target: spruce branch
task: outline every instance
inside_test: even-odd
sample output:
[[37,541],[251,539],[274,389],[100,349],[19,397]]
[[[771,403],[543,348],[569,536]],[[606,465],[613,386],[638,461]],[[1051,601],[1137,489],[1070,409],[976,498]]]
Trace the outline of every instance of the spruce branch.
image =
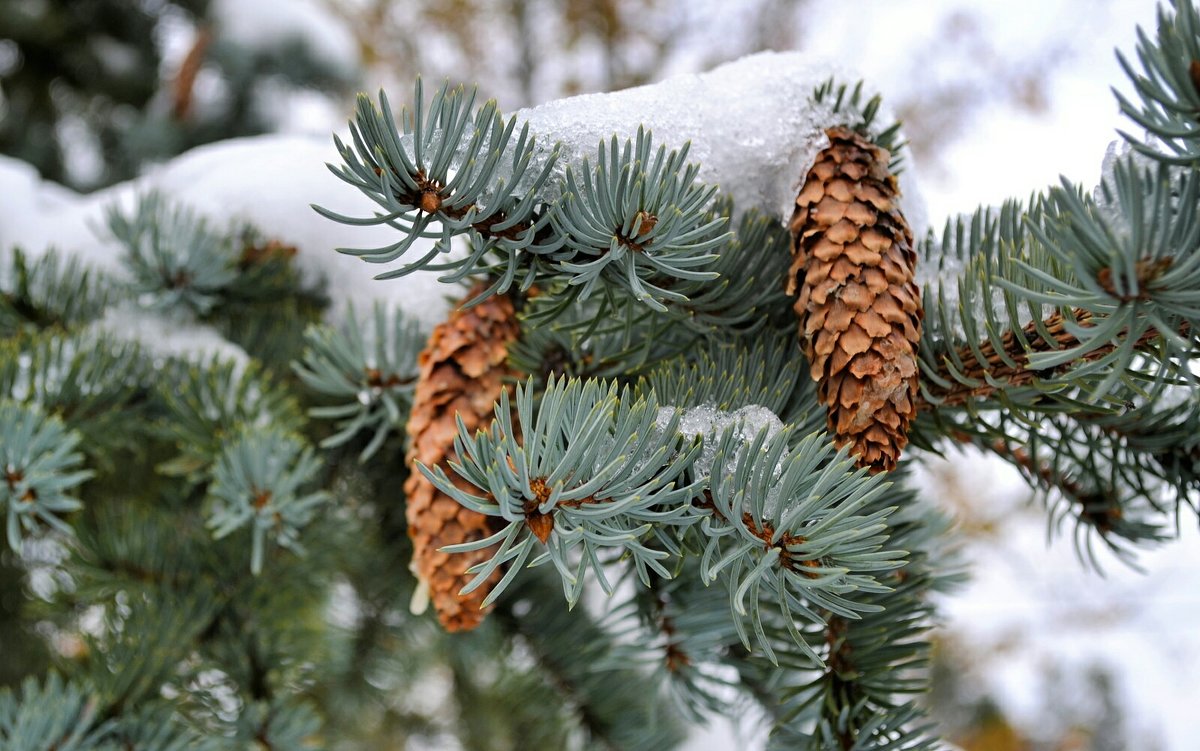
[[794,622],[825,623],[830,614],[854,620],[880,607],[862,601],[864,595],[888,590],[879,580],[880,574],[901,566],[904,552],[888,547],[885,521],[893,507],[870,508],[873,500],[886,490],[881,477],[855,470],[844,449],[836,452],[824,434],[812,433],[794,444],[788,428],[771,437],[763,430],[749,443],[738,441],[736,428],[717,436],[710,483],[699,509],[707,515],[700,527],[705,543],[699,564],[706,583],[722,577],[728,590],[739,637],[748,648],[751,642],[746,620],[769,661],[778,661],[763,620],[764,602],[779,610],[796,645],[815,662],[821,660]]
[[115,720],[109,733],[110,741],[121,751],[128,749],[152,749],[156,751],[219,751],[221,739],[205,737],[195,729],[188,726],[183,719],[169,708],[152,702]]
[[[556,149],[538,165],[534,165],[535,143],[526,125],[514,141],[515,119],[505,123],[493,99],[474,111],[475,92],[444,85],[426,105],[421,79],[417,80],[412,110],[402,109],[398,126],[385,93],[381,92],[378,106],[360,94],[351,128],[351,145],[335,140],[344,164],[329,168],[341,179],[358,188],[384,210],[369,218],[351,218],[314,205],[323,216],[346,224],[361,225],[383,224],[403,231],[403,239],[387,247],[343,250],[373,263],[389,263],[403,256],[419,237],[437,237],[439,242],[422,258],[381,274],[377,278],[394,278],[422,268],[449,271],[442,280],[453,281],[480,274],[491,274],[497,280],[493,292],[505,292],[519,273],[526,254],[542,255],[556,249],[563,241],[546,231],[550,217],[539,197],[558,159]],[[472,239],[473,250],[466,256],[434,262],[449,253],[451,237],[464,234]]]
[[[496,622],[453,646],[455,674],[489,690],[455,694],[473,730],[447,729],[468,745],[512,702],[531,703],[498,722],[517,730],[534,721],[565,728],[566,739],[613,749],[668,749],[685,737],[664,699],[672,692],[695,720],[761,703],[772,725],[771,749],[926,751],[937,744],[913,697],[925,684],[930,591],[944,585],[941,523],[902,488],[904,471],[869,477],[821,431],[828,407],[853,411],[856,387],[821,388],[802,373],[830,353],[818,334],[807,359],[782,338],[784,304],[782,230],[751,211],[726,235],[733,213],[679,153],[653,146],[648,133],[606,140],[581,163],[558,164],[558,152],[462,89],[443,88],[427,103],[418,84],[415,106],[397,115],[362,96],[337,174],[376,202],[372,217],[335,219],[397,229],[396,243],[355,252],[374,262],[443,271],[447,280],[483,277],[418,357],[415,328],[377,309],[374,342],[366,327],[312,327],[291,380],[264,376],[300,353],[300,333],[324,303],[300,287],[287,246],[216,230],[170,207],[112,220],[145,306],[186,308],[239,340],[260,364],[160,365],[137,350],[65,333],[103,313],[102,294],[73,308],[51,298],[75,294],[67,268],[15,261],[0,290],[0,356],[0,454],[9,446],[6,414],[33,414],[62,428],[45,453],[66,451],[59,482],[84,460],[100,471],[79,514],[50,624],[98,605],[105,616],[67,683],[0,693],[0,745],[17,749],[209,751],[222,743],[279,750],[317,745],[358,721],[402,717],[379,677],[419,674],[448,647],[402,610],[413,580],[377,575],[409,554],[403,530],[412,523],[416,566],[448,626],[472,627],[498,597]],[[1153,164],[1121,159],[1092,200],[1072,184],[948,227],[946,284],[926,287],[927,314],[918,352],[921,395],[891,390],[888,400],[903,413],[917,407],[912,445],[935,450],[948,437],[1003,455],[1050,502],[1050,520],[1120,550],[1164,536],[1159,517],[1195,497],[1200,484],[1200,409],[1190,364],[1200,323],[1199,182],[1183,168],[1196,165],[1196,8],[1177,3],[1157,41],[1143,36],[1143,116],[1170,152]],[[898,293],[866,306],[912,346],[919,323],[905,234],[897,222],[885,249],[876,233],[890,220],[891,182],[831,177],[804,217],[860,218],[836,257],[805,263],[801,288],[861,266],[863,284]],[[894,126],[879,131],[880,99],[831,79],[802,104],[843,124],[837,151],[862,168],[855,138],[898,139]],[[306,559],[280,556],[271,577],[244,578],[243,528],[250,532],[252,567],[261,568],[266,543],[309,546]],[[554,605],[560,587],[573,605],[593,575],[618,603],[606,618]],[[408,412],[412,449],[408,468],[377,461]],[[832,303],[814,327],[848,336],[838,358],[864,343]],[[336,424],[311,426],[288,389],[302,383],[327,401],[310,414]],[[28,494],[4,463],[0,497],[6,511]],[[334,458],[377,459],[325,466],[309,443],[326,435]],[[343,595],[359,623],[325,623]],[[854,323],[875,341],[889,338],[872,315]],[[330,490],[346,501],[342,514],[317,515]],[[149,426],[115,429],[134,406]],[[907,436],[908,417],[883,416],[888,430]],[[410,257],[421,238],[438,241],[421,259]],[[402,714],[405,726],[434,727],[415,712]],[[470,702],[514,692],[481,711]],[[512,396],[513,373],[533,374]],[[542,674],[535,702],[523,692]]]
[[[537,653],[545,646],[530,644],[510,628],[502,612],[490,619],[494,625],[460,641],[471,641],[465,648],[447,650],[446,659],[452,669],[455,712],[449,723],[465,747],[482,751],[502,751],[519,747],[538,748],[569,748],[592,730],[584,722],[593,719],[577,708],[579,704],[574,685],[558,674],[551,676],[548,663]],[[519,661],[511,659],[518,654],[525,658]],[[569,638],[578,639],[580,633],[576,632]],[[551,589],[551,598],[558,595]]]
[[78,525],[76,553],[67,565],[76,596],[82,601],[105,601],[122,591],[133,592],[148,590],[155,596],[161,590],[198,594],[215,590],[209,572],[222,569],[222,551],[214,550],[210,535],[199,513],[183,515],[179,510],[160,503],[155,507],[116,507],[105,503],[89,510],[87,518]]
[[1170,11],[1160,5],[1157,14],[1157,29],[1153,38],[1139,27],[1137,31],[1137,66],[1124,53],[1117,51],[1118,62],[1134,86],[1138,102],[1113,89],[1122,113],[1147,132],[1143,139],[1121,130],[1121,135],[1140,153],[1158,161],[1194,167],[1200,157],[1200,124],[1194,116],[1200,108],[1200,14],[1191,0],[1170,0]]
[[59,419],[44,414],[39,408],[23,406],[0,398],[0,503],[6,514],[6,539],[11,549],[20,552],[25,534],[39,532],[42,524],[69,536],[72,529],[61,517],[82,507],[81,501],[72,494],[77,486],[94,474],[89,470],[79,470],[84,457],[76,450],[82,438],[78,433],[69,431]]
[[39,330],[54,327],[68,329],[97,319],[109,303],[112,291],[112,281],[102,274],[86,266],[74,257],[65,258],[51,249],[33,261],[19,248],[12,248],[8,263],[0,267],[0,337],[11,337],[28,328]]
[[[690,363],[688,372],[672,370],[665,378],[655,378],[654,387],[671,405],[698,406],[705,401],[692,399],[697,377],[707,385],[699,390],[720,403],[724,398],[713,389],[739,388],[748,379],[755,384],[789,359],[788,373],[801,362],[792,345],[783,341],[782,330],[791,323],[783,292],[777,285],[764,286],[762,278],[772,278],[786,263],[787,255],[777,255],[787,234],[760,215],[746,213],[741,224],[750,237],[730,242],[722,251],[712,269],[722,276],[710,282],[681,284],[678,288],[689,296],[688,303],[670,305],[663,315],[633,300],[603,293],[601,299],[578,300],[570,288],[538,289],[523,302],[521,311],[522,337],[510,349],[510,362],[516,371],[541,376],[624,378],[640,374],[652,375],[668,364]],[[768,367],[759,370],[753,355],[736,342],[757,333],[759,342],[768,342]],[[799,381],[786,381],[782,374],[775,379],[778,386],[791,394]],[[765,393],[733,405],[767,404]],[[765,236],[769,238],[762,246],[756,241]],[[704,360],[702,365],[692,362],[697,356]]]
[[305,333],[307,347],[301,359],[292,365],[292,369],[308,388],[327,397],[345,400],[340,405],[311,407],[309,415],[316,418],[337,420],[338,431],[321,442],[321,448],[331,448],[345,444],[361,432],[373,433],[358,459],[365,463],[381,448],[385,440],[401,426],[410,408],[417,375],[417,356],[424,341],[416,321],[407,321],[398,308],[389,316],[383,305],[374,307],[373,326],[365,333],[353,309],[348,311],[346,324],[338,331],[327,325],[311,325]]
[[695,523],[689,502],[695,487],[676,482],[698,453],[699,445],[683,450],[676,413],[663,428],[657,427],[658,405],[653,396],[636,400],[613,383],[551,379],[535,411],[533,381],[517,387],[514,422],[507,392],[500,396],[492,426],[471,436],[460,418],[454,447],[458,459],[449,466],[470,485],[467,490],[453,483],[442,468],[419,465],[423,475],[443,492],[467,508],[497,520],[497,531],[485,539],[442,548],[449,553],[489,550],[491,556],[471,569],[476,574],[464,591],[469,592],[487,580],[505,563],[509,568],[484,601],[486,605],[500,595],[525,565],[553,564],[561,576],[568,603],[573,606],[582,594],[587,571],[592,570],[603,589],[611,594],[613,585],[605,573],[604,548],[614,548],[629,556],[643,584],[654,574],[670,577],[662,562],[669,554],[647,544],[647,538],[661,539],[665,528]]
[[[1099,400],[1119,382],[1127,380],[1137,358],[1148,356],[1164,374],[1196,350],[1194,331],[1200,316],[1193,291],[1200,280],[1195,253],[1190,252],[1200,234],[1200,220],[1180,207],[1192,205],[1200,194],[1200,176],[1161,165],[1148,170],[1128,157],[1118,159],[1093,200],[1067,182],[1024,210],[1013,202],[992,213],[978,212],[968,221],[949,222],[941,244],[943,253],[969,262],[957,280],[959,309],[952,311],[941,288],[931,320],[932,340],[922,353],[921,407],[959,405],[1033,385],[1037,394],[1081,388],[1094,400]],[[967,342],[956,347],[947,344],[957,329]],[[1028,309],[1033,320],[1019,326],[1021,308]]]
[[594,744],[613,751],[654,751],[677,748],[687,738],[685,729],[658,694],[655,677],[626,662],[615,664],[610,658],[620,650],[615,631],[592,618],[584,607],[571,610],[547,605],[559,587],[553,574],[542,570],[530,572],[513,584],[510,596],[502,600],[497,609],[498,620],[505,631],[519,636],[558,695],[563,696]]
[[104,718],[113,719],[145,707],[159,697],[160,688],[175,677],[194,646],[196,637],[212,619],[218,604],[204,593],[186,594],[161,589],[143,591],[105,603],[98,633],[84,637],[86,647],[81,657],[67,666],[73,678],[93,691]]
[[824,718],[813,735],[795,735],[785,727],[772,734],[767,746],[767,751],[783,751],[804,744],[815,751],[932,751],[942,747],[934,735],[937,727],[926,716],[925,712],[912,702],[880,712],[865,700],[855,705],[849,706],[838,716]]
[[[1200,238],[1200,219],[1190,209],[1200,197],[1200,174],[1157,165],[1157,169],[1144,169],[1129,156],[1115,161],[1111,175],[1102,180],[1097,198],[1086,197],[1068,182],[1050,191],[1042,221],[1030,226],[1030,231],[1044,248],[1051,267],[1062,271],[1053,275],[1018,256],[1018,275],[998,280],[1001,285],[1038,302],[1086,309],[1097,319],[1092,331],[1075,330],[1082,341],[1079,346],[1033,357],[1037,367],[1050,367],[1088,354],[1091,347],[1104,345],[1120,332],[1128,352],[1146,331],[1155,331],[1175,355],[1190,355],[1190,341],[1176,334],[1182,324],[1200,322],[1200,305],[1193,291],[1200,282],[1200,264],[1192,249]],[[1100,396],[1116,379],[1110,376],[1100,382],[1094,392]],[[1116,361],[1122,369],[1131,359],[1127,355]]]
[[729,238],[721,233],[727,218],[707,211],[717,189],[696,182],[699,166],[686,164],[688,145],[669,153],[661,145],[655,153],[650,133],[639,127],[636,137],[621,147],[615,134],[607,146],[601,141],[594,169],[585,155],[580,169],[567,165],[563,193],[550,216],[555,231],[564,238],[564,247],[552,254],[553,268],[570,275],[570,284],[582,287],[579,299],[585,300],[603,283],[621,285],[633,298],[663,313],[668,302],[683,303],[687,297],[670,288],[669,281],[711,281],[717,274],[704,268],[717,257],[710,252]]
[[573,299],[573,292],[557,289],[544,292],[540,290],[523,301],[518,318],[521,325],[521,337],[509,347],[509,365],[516,373],[530,374],[542,382],[547,376],[583,378],[616,378],[642,371],[656,363],[677,355],[695,345],[697,336],[638,303],[609,296],[563,305],[563,298]]
[[704,581],[695,557],[684,560],[672,580],[654,576],[649,587],[633,586],[629,596],[615,605],[604,617],[604,623],[617,636],[618,644],[596,667],[604,670],[623,669],[631,665],[642,667],[660,680],[664,687],[689,718],[696,722],[706,722],[714,713],[728,710],[729,689],[736,687],[723,664],[733,645],[741,645],[737,627],[728,605],[729,595],[721,581],[711,585]]
[[171,375],[161,381],[166,386],[157,390],[168,418],[162,428],[175,441],[180,453],[157,468],[159,472],[199,482],[207,478],[206,473],[232,437],[247,428],[270,426],[289,433],[299,432],[305,422],[298,402],[279,380],[267,376],[257,364],[243,366],[235,362],[215,360],[203,366],[182,362],[167,363],[165,370]]
[[217,540],[247,526],[251,531],[250,569],[256,575],[261,573],[267,540],[298,553],[304,552],[299,540],[300,529],[311,521],[317,508],[331,499],[326,491],[304,492],[300,489],[310,484],[321,468],[322,462],[302,439],[273,426],[267,429],[249,429],[232,436],[213,467],[209,492],[212,500],[207,522]]
[[102,751],[109,724],[97,721],[98,701],[78,684],[65,681],[56,673],[50,673],[43,683],[32,677],[26,679],[21,685],[19,695],[7,687],[0,690],[0,740],[7,751],[43,751],[49,747],[59,751]]
[[[743,336],[767,328],[782,330],[793,323],[787,312],[787,294],[776,281],[787,273],[789,234],[771,217],[755,209],[743,213],[735,231],[725,234],[727,240],[713,250],[717,257],[706,269],[714,277],[695,280],[666,280],[662,286],[686,298],[685,302],[672,302],[667,307],[666,314],[703,334],[714,337]],[[734,206],[731,199],[723,198],[717,200],[710,212],[711,217],[732,218]]]
[[[1046,367],[1037,367],[1037,354],[1057,354],[1065,349],[1082,347],[1076,330],[1096,327],[1094,315],[1087,310],[1075,309],[1065,314],[1057,311],[1044,319],[1026,324],[1019,335],[1006,331],[998,346],[988,339],[981,345],[964,345],[944,361],[936,373],[925,372],[918,409],[923,410],[964,405],[973,400],[991,397],[1002,391],[1035,385],[1054,386],[1059,377],[1086,363],[1109,361],[1122,346],[1123,339],[1097,346],[1067,362]],[[1134,350],[1146,352],[1162,340],[1156,329],[1146,329],[1131,344]],[[1191,324],[1184,322],[1179,325],[1177,336],[1191,338]]]
[[317,297],[316,290],[300,290],[301,284],[293,262],[299,249],[274,238],[265,238],[251,226],[235,227],[224,233],[236,256],[237,276],[222,294],[222,305],[215,313],[218,318],[244,314],[246,309],[256,305],[277,303],[288,297]]
[[122,285],[141,309],[184,311],[217,327],[227,338],[253,352],[269,367],[281,366],[297,354],[301,326],[282,326],[281,318],[295,316],[314,321],[327,302],[319,286],[305,283],[293,261],[298,249],[277,239],[264,239],[254,228],[238,223],[225,227],[214,226],[190,208],[154,192],[143,194],[128,215],[115,205],[107,210],[108,230],[124,247],[123,259],[130,280]]
[[[951,580],[945,569],[930,569],[936,552],[945,561],[945,539],[949,521],[921,505],[910,491],[895,487],[872,504],[877,508],[886,502],[899,507],[888,519],[890,544],[910,552],[902,566],[887,572],[882,579],[888,588],[863,597],[878,608],[853,619],[826,612],[826,621],[804,624],[805,637],[820,651],[820,663],[792,650],[781,654],[782,671],[761,656],[744,652],[734,653],[741,683],[775,722],[768,747],[840,751],[846,748],[938,749],[934,730],[913,703],[904,698],[923,692],[928,646],[924,633],[931,609],[926,596],[931,588],[946,586]],[[788,643],[777,642],[782,650]]]
[[29,337],[0,342],[0,399],[7,397],[18,403],[38,406],[47,413],[61,418],[67,426],[83,435],[80,447],[97,468],[110,466],[113,449],[129,445],[137,439],[118,427],[125,426],[129,416],[140,411],[147,399],[150,362],[140,347],[101,335],[65,334],[49,331]]
[[238,740],[266,751],[282,751],[286,749],[311,747],[320,736],[323,720],[314,707],[307,700],[291,697],[281,697],[276,699],[251,702],[238,716],[236,726]]
[[1028,477],[1036,483],[1059,492],[1070,501],[1079,505],[1078,513],[1103,535],[1109,534],[1123,514],[1117,498],[1100,493],[1088,491],[1080,482],[1064,474],[1053,466],[1039,463],[1024,447],[1010,445],[1003,440],[997,439],[991,443],[992,450],[997,454],[1009,459]]
[[237,278],[237,256],[231,239],[213,230],[206,221],[189,209],[171,204],[161,193],[151,192],[140,196],[132,214],[127,216],[116,206],[110,207],[107,216],[107,229],[124,247],[124,262],[133,279],[132,291],[145,306],[162,309],[183,306],[198,314],[210,313],[218,303],[220,296]]
[[682,408],[709,405],[720,411],[732,411],[753,405],[761,406],[778,416],[782,422],[796,427],[794,435],[802,436],[821,429],[824,421],[810,380],[803,377],[809,364],[796,349],[794,339],[789,335],[755,337],[753,346],[741,342],[713,343],[706,347],[696,347],[686,355],[663,361],[637,382],[638,394],[655,393],[662,403]]
[[[656,311],[665,312],[667,303],[688,301],[674,285],[713,279],[713,272],[701,270],[716,257],[709,252],[729,239],[721,231],[727,218],[709,211],[716,189],[697,183],[698,165],[686,165],[687,147],[669,152],[662,146],[655,150],[650,134],[643,129],[622,145],[617,138],[600,143],[595,163],[585,156],[581,165],[567,165],[560,179],[555,171],[557,147],[547,154],[537,149],[526,124],[514,142],[515,119],[505,123],[491,100],[471,116],[475,93],[444,86],[426,107],[419,80],[412,112],[401,111],[399,128],[382,93],[378,107],[362,96],[351,128],[353,147],[337,142],[344,164],[330,169],[362,191],[385,211],[359,220],[314,206],[323,216],[352,225],[386,224],[403,232],[402,240],[383,248],[343,249],[373,263],[391,263],[405,254],[419,238],[437,238],[437,243],[423,257],[377,277],[385,280],[423,268],[446,271],[441,281],[453,282],[472,276],[487,276],[493,283],[479,297],[506,292],[516,283],[523,290],[561,280],[576,288],[577,300],[585,300],[610,285]],[[464,234],[470,242],[464,254],[448,255],[452,237]]]
[[1168,387],[1160,393],[1160,398],[1153,401],[1142,396],[1134,408],[1105,414],[1078,415],[1078,422],[1093,424],[1099,432],[1120,447],[1121,453],[1113,452],[1114,463],[1118,463],[1117,456],[1127,456],[1128,460],[1119,460],[1120,465],[1129,464],[1152,472],[1173,488],[1181,503],[1190,503],[1194,510],[1200,512],[1200,499],[1196,496],[1200,487],[1200,431],[1195,430],[1200,421],[1200,397],[1193,388]]
[[[1160,541],[1165,535],[1163,516],[1187,502],[1193,491],[1186,478],[1176,474],[1171,452],[1162,450],[1161,443],[1132,440],[1128,436],[1155,424],[1176,431],[1185,431],[1193,418],[1190,399],[1170,409],[1160,411],[1151,406],[1163,396],[1140,396],[1128,393],[1132,408],[1100,410],[1083,403],[1074,409],[1065,407],[1059,412],[992,411],[947,418],[941,429],[954,438],[993,453],[1014,465],[1048,506],[1051,530],[1059,531],[1067,523],[1073,524],[1073,541],[1081,560],[1102,569],[1094,544],[1098,540],[1117,557],[1133,565],[1133,544]],[[1180,445],[1186,454],[1189,443],[1186,438]],[[1136,400],[1145,400],[1146,407],[1139,407]]]

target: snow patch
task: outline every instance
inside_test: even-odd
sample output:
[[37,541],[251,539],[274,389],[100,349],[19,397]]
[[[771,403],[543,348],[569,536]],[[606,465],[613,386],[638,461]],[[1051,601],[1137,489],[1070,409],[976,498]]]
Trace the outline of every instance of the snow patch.
[[[598,144],[616,134],[620,141],[634,137],[640,125],[650,130],[657,143],[675,150],[690,142],[690,160],[700,164],[699,179],[734,197],[737,212],[756,207],[782,219],[790,217],[797,193],[817,154],[829,144],[825,129],[845,119],[833,113],[829,101],[819,104],[812,100],[813,91],[832,77],[840,82],[853,84],[859,77],[841,67],[797,53],[762,52],[718,67],[704,74],[678,76],[656,84],[605,94],[590,94],[563,99],[516,112],[514,117],[539,135],[538,152],[543,160],[557,140],[563,144],[560,171],[568,164],[578,166],[586,155],[594,162]],[[912,201],[919,224],[913,230],[924,233],[923,203]],[[908,173],[900,175],[906,193],[914,193]],[[878,122],[891,122],[887,113],[882,111]]]
[[[341,316],[348,300],[368,309],[375,302],[398,306],[429,329],[448,314],[450,305],[445,296],[454,290],[438,281],[434,272],[418,272],[394,280],[378,281],[372,277],[385,269],[351,256],[334,252],[336,248],[382,246],[397,242],[400,232],[387,226],[347,227],[322,217],[309,207],[313,203],[346,215],[369,215],[375,206],[362,193],[331,174],[325,165],[338,159],[329,139],[298,136],[266,136],[231,140],[194,149],[147,177],[145,185],[161,190],[221,224],[233,220],[245,220],[267,235],[298,247],[294,262],[308,281],[326,280],[331,303],[330,316]],[[422,253],[433,246],[433,240],[417,240],[413,253]]]
[[[375,206],[365,196],[330,173],[325,163],[337,161],[337,153],[328,138],[271,135],[229,140],[194,149],[132,181],[84,197],[38,178],[33,168],[15,160],[0,157],[0,190],[9,197],[0,213],[0,247],[21,246],[35,259],[51,247],[118,277],[125,275],[121,245],[106,234],[104,213],[113,205],[130,212],[138,196],[153,189],[207,217],[217,229],[247,221],[266,236],[298,247],[295,263],[307,283],[323,282],[331,301],[329,316],[337,321],[347,311],[346,300],[367,308],[376,302],[397,307],[428,329],[447,315],[454,290],[438,281],[433,273],[419,272],[395,280],[377,281],[372,277],[383,269],[334,250],[340,246],[389,245],[399,237],[396,230],[385,226],[347,227],[323,218],[309,207],[313,202],[348,215],[369,215]],[[415,253],[432,247],[432,240],[418,240]]]
[[19,246],[32,257],[40,257],[48,245],[59,244],[82,248],[92,243],[91,231],[73,232],[72,218],[86,198],[69,189],[52,182],[42,180],[34,166],[8,156],[0,156],[0,195],[5,196],[0,206],[0,247]]
[[[1093,198],[1103,218],[1112,229],[1126,233],[1130,231],[1129,220],[1117,197],[1117,165],[1123,163],[1136,167],[1139,172],[1148,171],[1154,175],[1161,165],[1157,160],[1132,148],[1128,142],[1123,139],[1110,142],[1102,160],[1100,180],[1092,191]],[[1111,193],[1111,200],[1105,197],[1104,188],[1106,184]],[[1156,140],[1147,135],[1145,140],[1153,144]],[[1147,212],[1151,208],[1147,204]]]
[[[689,439],[699,436],[706,438],[702,452],[693,465],[693,470],[697,478],[705,478],[711,475],[716,454],[718,439],[729,428],[736,429],[736,440],[743,445],[751,443],[761,431],[766,430],[768,441],[781,431],[784,425],[780,418],[769,408],[759,405],[748,405],[733,411],[718,410],[712,403],[682,410],[677,431]],[[673,406],[659,407],[656,417],[656,426],[660,431],[665,430],[678,408]],[[729,475],[733,472],[734,466],[725,466],[721,471]],[[736,464],[732,460],[729,465]]]

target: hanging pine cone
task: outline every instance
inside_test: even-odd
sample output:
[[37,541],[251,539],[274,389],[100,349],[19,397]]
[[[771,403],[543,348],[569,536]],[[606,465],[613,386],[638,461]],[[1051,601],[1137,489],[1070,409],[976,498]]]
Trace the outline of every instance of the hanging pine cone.
[[[458,487],[468,487],[447,464],[454,458],[453,445],[457,430],[454,416],[458,415],[471,432],[486,426],[493,419],[493,407],[506,387],[508,346],[518,338],[518,327],[511,299],[496,295],[469,309],[457,309],[433,330],[427,347],[419,356],[419,372],[408,429],[411,441],[408,459],[410,474],[405,484],[409,533],[414,545],[414,569],[419,579],[428,585],[430,598],[443,626],[449,631],[469,630],[479,625],[486,613],[480,605],[500,576],[499,569],[490,581],[465,596],[458,593],[472,578],[466,569],[490,558],[493,552],[486,550],[451,555],[438,550],[443,546],[481,539],[495,532],[487,516],[466,508],[431,484],[413,464],[417,460],[430,467],[440,466]],[[486,288],[483,284],[470,291],[464,301],[473,298]]]
[[830,146],[819,154],[798,196],[790,227],[793,239],[793,259],[787,283],[788,294],[800,293],[793,307],[799,319],[800,338],[818,388],[819,399],[828,407],[828,425],[838,445],[849,444],[860,465],[875,472],[893,469],[907,441],[908,426],[916,412],[918,380],[917,350],[923,313],[914,274],[916,260],[911,232],[897,205],[898,182],[888,169],[890,154],[846,127],[828,129]]

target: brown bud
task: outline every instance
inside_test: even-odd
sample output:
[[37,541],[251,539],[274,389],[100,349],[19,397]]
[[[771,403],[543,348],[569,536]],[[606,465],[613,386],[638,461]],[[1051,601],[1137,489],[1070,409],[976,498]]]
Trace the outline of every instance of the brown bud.
[[433,213],[439,210],[442,205],[442,200],[439,194],[435,190],[427,189],[421,192],[419,200],[419,208],[426,213]]

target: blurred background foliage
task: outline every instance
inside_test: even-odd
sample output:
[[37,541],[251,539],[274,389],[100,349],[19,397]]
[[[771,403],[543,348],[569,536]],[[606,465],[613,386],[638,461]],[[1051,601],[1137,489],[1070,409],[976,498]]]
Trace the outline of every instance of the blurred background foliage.
[[263,104],[265,86],[298,86],[343,96],[352,89],[358,75],[317,57],[302,39],[285,40],[268,48],[251,48],[224,37],[216,28],[209,0],[0,0],[0,151],[35,165],[43,177],[83,190],[97,189],[136,176],[147,166],[198,145],[227,138],[265,133],[275,128]]
[[[245,25],[271,16],[238,9],[238,0],[0,0],[0,151],[34,165],[43,177],[86,192],[131,178],[149,165],[201,144],[232,137],[306,128],[286,95],[300,91],[318,94],[322,113],[348,111],[351,97],[360,88],[408,89],[414,76],[476,83],[506,111],[580,93],[615,90],[713,66],[762,49],[804,49],[813,42],[812,0],[744,0],[732,12],[709,0],[308,0],[294,0],[308,25],[247,35]],[[914,75],[936,70],[947,55],[965,56],[977,64],[948,75],[940,74],[889,103],[903,118],[916,156],[936,161],[938,150],[969,124],[971,114],[999,101],[1035,111],[1046,108],[1045,75],[1070,52],[1065,43],[1020,56],[998,48],[981,21],[966,10],[955,10],[941,16],[935,33],[946,42],[898,62]],[[350,51],[314,41],[311,27],[326,21],[337,26],[332,38],[353,40]]]

